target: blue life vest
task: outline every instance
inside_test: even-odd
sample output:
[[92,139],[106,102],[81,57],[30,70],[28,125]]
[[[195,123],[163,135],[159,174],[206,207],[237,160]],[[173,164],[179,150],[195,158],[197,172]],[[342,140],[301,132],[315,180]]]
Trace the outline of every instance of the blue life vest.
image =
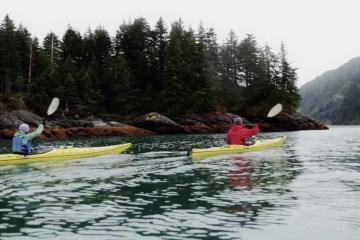
[[26,155],[31,154],[32,148],[32,140],[28,141],[28,143],[27,144],[23,144],[22,141],[25,136],[25,134],[21,135],[13,137],[12,145],[13,151],[13,153],[24,154]]

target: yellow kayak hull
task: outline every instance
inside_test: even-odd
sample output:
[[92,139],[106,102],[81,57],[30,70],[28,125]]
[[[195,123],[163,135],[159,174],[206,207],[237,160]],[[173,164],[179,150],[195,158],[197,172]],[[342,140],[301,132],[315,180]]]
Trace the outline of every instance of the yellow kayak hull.
[[123,152],[131,146],[131,143],[124,143],[126,144],[113,145],[109,146],[97,147],[84,147],[84,148],[68,146],[62,146],[58,148],[54,148],[48,152],[30,155],[25,155],[27,156],[16,154],[0,154],[0,165],[16,164],[20,164],[38,162],[44,162],[56,160],[58,161],[76,159],[87,158],[105,155],[112,154],[117,154]]
[[287,137],[286,136],[282,136],[282,137],[271,139],[255,140],[255,144],[247,146],[245,145],[227,145],[219,147],[203,148],[193,148],[190,153],[193,159],[197,159],[212,156],[227,154],[239,153],[252,151],[256,151],[277,147],[281,145],[285,142]]

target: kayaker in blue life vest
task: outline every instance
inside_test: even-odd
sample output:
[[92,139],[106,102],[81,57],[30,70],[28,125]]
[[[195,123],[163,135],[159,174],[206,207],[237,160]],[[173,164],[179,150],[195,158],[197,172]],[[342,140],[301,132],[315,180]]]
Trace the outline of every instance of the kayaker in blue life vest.
[[243,121],[241,117],[238,117],[234,119],[234,124],[229,130],[227,134],[226,141],[227,144],[233,144],[246,145],[246,138],[253,136],[260,132],[260,129],[258,125],[250,124],[243,124]]
[[30,133],[29,132],[29,125],[25,123],[22,123],[19,127],[19,131],[17,131],[14,135],[12,142],[13,153],[19,154],[28,155],[32,153],[32,144],[33,140],[43,132],[44,126],[43,124],[39,124],[38,128],[34,131]]

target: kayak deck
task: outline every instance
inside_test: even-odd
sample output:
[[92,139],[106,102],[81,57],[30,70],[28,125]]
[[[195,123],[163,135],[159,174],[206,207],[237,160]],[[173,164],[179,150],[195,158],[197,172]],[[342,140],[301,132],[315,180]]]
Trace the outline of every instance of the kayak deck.
[[286,136],[282,136],[282,137],[271,139],[256,140],[254,144],[249,146],[243,145],[227,145],[219,147],[203,148],[193,148],[190,153],[192,158],[195,159],[207,157],[212,156],[227,154],[237,153],[262,150],[279,146],[285,142],[287,137]]
[[61,146],[57,148],[53,148],[52,150],[42,153],[34,154],[30,155],[10,154],[0,154],[0,165],[15,164],[29,163],[36,162],[43,162],[55,160],[67,160],[85,158],[94,157],[104,155],[113,154],[117,154],[123,152],[131,146],[131,143],[124,143],[126,144],[113,145],[109,146],[97,147],[86,147],[82,148],[70,146]]

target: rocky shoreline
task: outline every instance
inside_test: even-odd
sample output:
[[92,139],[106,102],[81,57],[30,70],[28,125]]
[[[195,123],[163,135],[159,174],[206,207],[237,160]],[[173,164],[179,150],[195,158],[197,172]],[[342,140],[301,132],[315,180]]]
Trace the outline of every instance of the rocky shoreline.
[[[71,119],[67,119],[60,116],[51,119],[46,123],[46,127],[40,138],[48,138],[63,139],[73,137],[110,136],[143,135],[168,134],[210,133],[225,133],[231,126],[234,118],[239,116],[225,111],[216,111],[214,112],[199,114],[188,114],[171,119],[158,113],[150,113],[121,123],[113,120],[105,120],[97,118]],[[326,125],[317,122],[297,112],[284,112],[272,118],[268,118],[260,124],[261,131],[265,132],[288,131],[329,129]],[[18,126],[24,121],[34,128],[43,121],[43,118],[31,112],[23,110],[15,110],[7,112],[0,112],[0,139],[11,139]],[[260,122],[265,116],[242,116],[250,122],[255,123]]]

